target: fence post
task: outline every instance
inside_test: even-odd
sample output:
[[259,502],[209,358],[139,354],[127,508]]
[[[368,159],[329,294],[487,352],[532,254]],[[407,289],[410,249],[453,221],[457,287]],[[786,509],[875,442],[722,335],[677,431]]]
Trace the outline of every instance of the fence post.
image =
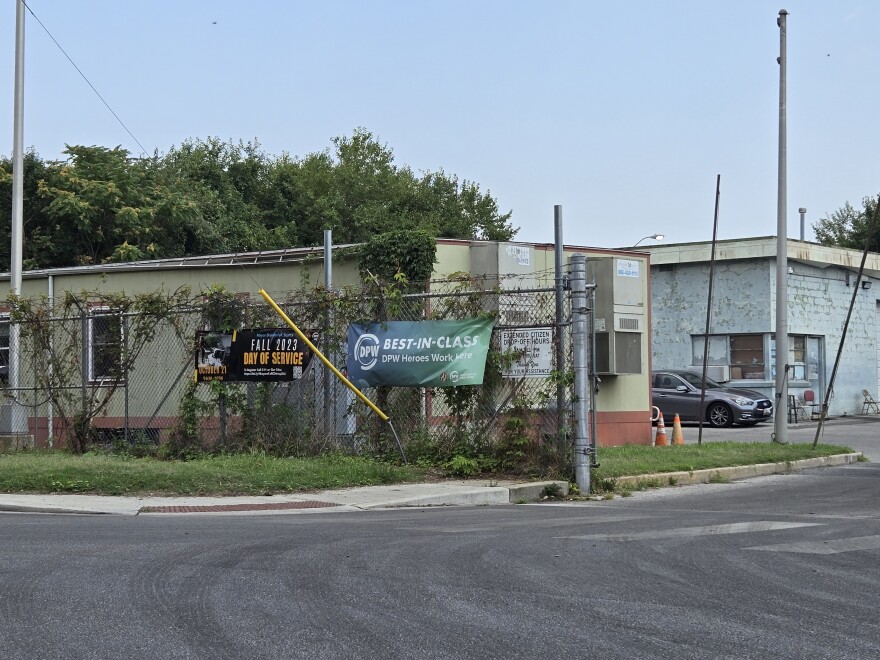
[[589,401],[588,344],[590,337],[587,327],[587,302],[585,276],[585,263],[586,259],[584,255],[573,255],[570,260],[570,270],[572,329],[571,337],[572,345],[574,380],[573,410],[574,416],[574,463],[576,484],[581,493],[588,493],[590,489],[590,474]]
[[[129,369],[134,366],[130,364],[122,375],[123,379],[124,397],[124,439],[127,446],[131,441],[130,433],[129,384]],[[122,338],[122,362],[124,366],[127,363],[128,357],[128,318],[125,314],[121,314],[120,319]]]

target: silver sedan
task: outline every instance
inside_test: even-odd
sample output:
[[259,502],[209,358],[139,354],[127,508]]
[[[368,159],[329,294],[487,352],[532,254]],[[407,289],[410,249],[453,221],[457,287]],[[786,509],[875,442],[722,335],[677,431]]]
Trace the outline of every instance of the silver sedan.
[[771,419],[773,415],[773,404],[766,396],[753,390],[729,388],[707,378],[702,410],[700,408],[702,375],[691,371],[682,370],[653,371],[652,378],[652,402],[663,414],[665,419],[670,419],[678,412],[681,421],[704,421],[715,427],[728,427],[735,423],[749,425]]

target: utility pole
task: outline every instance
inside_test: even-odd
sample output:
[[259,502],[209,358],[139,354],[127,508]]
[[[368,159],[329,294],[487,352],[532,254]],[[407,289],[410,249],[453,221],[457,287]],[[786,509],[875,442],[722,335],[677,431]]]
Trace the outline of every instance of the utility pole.
[[775,365],[776,405],[775,409],[773,441],[783,444],[787,444],[787,362],[788,358],[787,281],[787,224],[786,220],[787,188],[786,170],[787,158],[786,114],[786,20],[788,11],[781,9],[777,21],[780,31],[780,54],[778,61],[780,69],[779,84],[779,135],[778,168],[776,295]]
[[[13,184],[12,188],[10,292],[16,296],[21,296],[22,280],[23,218],[23,142],[24,70],[25,0],[16,0],[15,64],[14,78],[13,143]],[[9,429],[0,429],[0,432],[18,434],[26,431],[26,418],[17,403],[20,374],[20,329],[18,324],[10,324],[10,330],[8,360],[8,384],[11,400],[7,399],[6,404],[10,406]]]
[[585,255],[577,254],[570,258],[571,311],[572,315],[572,343],[574,382],[574,459],[575,481],[580,492],[585,494],[590,492],[590,446],[589,405],[590,399],[589,364],[587,348],[590,337],[587,326],[587,308]]

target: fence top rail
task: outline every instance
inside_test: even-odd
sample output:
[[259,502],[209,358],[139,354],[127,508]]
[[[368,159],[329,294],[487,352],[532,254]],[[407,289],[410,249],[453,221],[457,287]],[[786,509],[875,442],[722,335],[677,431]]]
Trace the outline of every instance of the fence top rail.
[[513,295],[537,293],[551,293],[555,291],[555,287],[546,287],[543,288],[488,290],[456,291],[450,292],[438,292],[414,293],[404,294],[404,298],[416,299],[474,296],[478,295],[485,296]]

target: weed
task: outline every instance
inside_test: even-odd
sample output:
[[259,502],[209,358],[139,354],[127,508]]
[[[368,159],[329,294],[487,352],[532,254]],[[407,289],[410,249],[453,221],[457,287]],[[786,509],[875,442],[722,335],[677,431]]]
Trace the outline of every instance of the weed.
[[444,464],[444,469],[449,473],[455,476],[464,477],[472,477],[480,473],[480,463],[475,459],[459,455],[455,455],[451,460]]
[[597,478],[595,479],[591,479],[591,492],[598,493],[612,492],[616,490],[617,486],[617,478]]
[[723,483],[730,483],[730,479],[726,476],[717,471],[709,477],[708,483],[722,484]]
[[679,480],[675,477],[671,476],[668,478],[668,482],[670,486],[676,486]]
[[602,496],[603,501],[604,500],[610,500],[614,499],[615,495],[613,492],[605,492]]
[[544,499],[558,499],[562,497],[562,490],[558,483],[551,483],[544,486],[541,493],[541,497]]

